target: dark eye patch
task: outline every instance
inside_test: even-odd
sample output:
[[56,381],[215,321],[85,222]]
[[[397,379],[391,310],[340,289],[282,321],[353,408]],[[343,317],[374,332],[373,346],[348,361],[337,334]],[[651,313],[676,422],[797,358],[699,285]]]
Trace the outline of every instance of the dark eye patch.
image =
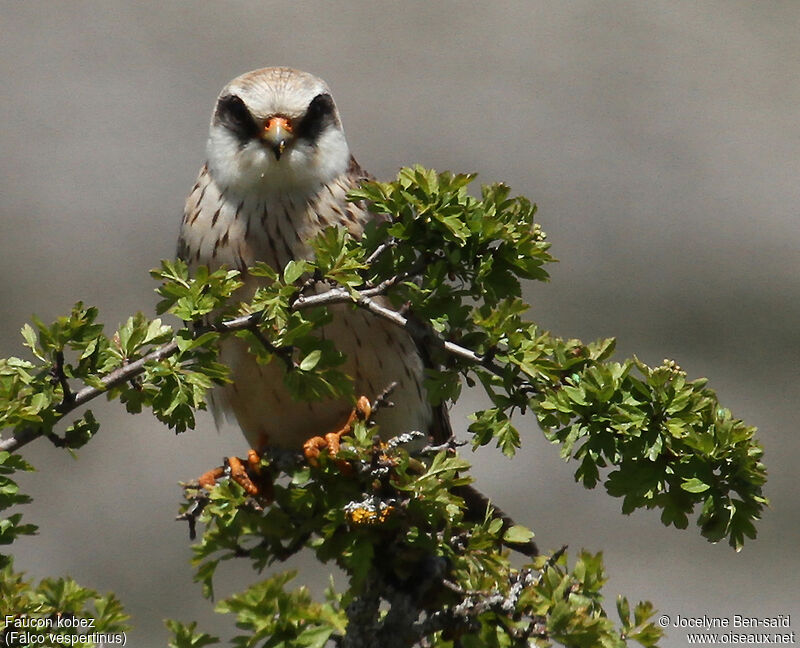
[[241,98],[235,95],[225,95],[219,99],[215,112],[215,122],[227,127],[243,144],[258,136],[259,130],[255,120]]
[[302,138],[313,142],[317,139],[324,128],[336,119],[335,112],[335,108],[331,95],[324,93],[316,96],[310,103],[305,114],[295,129],[295,134],[298,138]]

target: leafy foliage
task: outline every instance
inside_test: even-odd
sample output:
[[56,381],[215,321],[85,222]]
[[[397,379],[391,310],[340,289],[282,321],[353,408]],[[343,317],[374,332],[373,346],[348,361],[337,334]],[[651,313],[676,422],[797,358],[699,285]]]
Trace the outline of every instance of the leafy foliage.
[[481,357],[479,364],[447,352],[440,343],[438,359],[444,370],[429,375],[428,386],[436,401],[458,397],[461,377],[469,384],[481,384],[495,407],[476,413],[470,429],[476,446],[495,441],[505,454],[513,456],[521,437],[512,422],[513,412],[532,410],[549,440],[562,445],[562,456],[580,461],[575,477],[590,489],[598,483],[601,469],[613,466],[605,485],[610,495],[623,498],[623,512],[630,513],[637,508],[661,508],[663,523],[685,529],[689,516],[699,504],[698,524],[704,536],[714,542],[726,538],[738,551],[747,537],[755,537],[754,523],[767,501],[760,490],[766,479],[760,444],[754,438],[755,429],[732,417],[702,380],[690,381],[673,361],[655,369],[636,359],[612,363],[614,340],[602,340],[589,344],[555,337],[522,317],[529,307],[521,301],[519,279],[547,279],[543,265],[551,260],[545,236],[533,221],[535,209],[525,198],[512,198],[503,184],[483,188],[481,201],[471,197],[463,190],[473,176],[451,176],[418,168],[402,170],[394,183],[369,183],[352,197],[369,201],[373,209],[391,216],[391,221],[366,237],[367,252],[388,240],[392,244],[385,259],[373,265],[367,284],[384,282],[394,273],[424,267],[417,281],[406,281],[392,293],[398,303],[409,301],[415,314],[431,324],[441,340],[467,346]]
[[201,648],[204,646],[216,644],[220,641],[218,638],[209,634],[200,632],[196,632],[197,623],[183,624],[177,621],[171,620],[167,620],[166,625],[172,635],[172,639],[169,643],[169,648]]
[[662,632],[648,621],[654,612],[650,603],[637,604],[632,621],[628,611],[617,626],[604,613],[600,589],[605,581],[600,557],[582,553],[571,571],[563,551],[550,558],[540,556],[518,569],[499,548],[503,540],[527,540],[532,533],[520,526],[504,530],[502,521],[488,514],[478,520],[467,515],[456,487],[466,484],[469,465],[451,451],[408,452],[407,437],[376,445],[362,422],[334,461],[324,455],[320,466],[311,468],[301,458],[281,453],[262,463],[274,481],[271,503],[248,496],[238,484],[225,480],[211,491],[188,489],[184,515],[205,525],[205,531],[194,553],[197,576],[208,596],[213,596],[213,576],[222,562],[236,558],[249,560],[257,572],[304,549],[312,550],[320,563],[336,563],[348,578],[347,591],[338,594],[331,586],[324,604],[315,603],[304,588],[287,590],[292,573],[278,574],[216,605],[218,613],[235,613],[242,633],[233,642],[242,648],[263,644],[299,648],[323,646],[329,640],[352,642],[343,645],[412,645],[425,638],[431,646],[453,646],[456,639],[464,646],[518,646],[534,640],[539,646],[625,646],[629,638],[645,646],[655,646]]
[[[6,451],[0,451],[0,511],[4,511],[14,506],[30,502],[31,498],[24,494],[20,493],[18,484],[9,476],[18,471],[29,471],[33,468],[18,455],[13,455]],[[14,513],[0,520],[0,545],[11,545],[20,535],[31,535],[35,534],[37,527],[33,525],[21,523],[22,513]],[[10,556],[0,553],[0,569],[5,569],[9,567],[12,561]]]
[[[434,404],[457,400],[463,384],[482,388],[492,405],[474,414],[469,431],[474,446],[493,444],[510,457],[525,439],[517,428],[518,416],[531,411],[549,441],[560,445],[562,458],[576,461],[575,479],[591,489],[601,482],[626,514],[640,508],[659,508],[663,523],[685,529],[694,516],[703,536],[714,542],[725,539],[737,550],[756,533],[754,525],[767,501],[761,492],[766,476],[754,430],[722,407],[705,379],[690,380],[673,360],[653,368],[636,359],[613,360],[614,340],[583,341],[559,338],[526,320],[521,281],[547,279],[546,265],[553,261],[546,236],[534,219],[537,207],[502,184],[484,186],[478,198],[466,191],[475,176],[440,173],[416,167],[402,170],[393,183],[365,182],[349,199],[363,202],[378,216],[357,241],[343,229],[329,228],[312,242],[313,258],[296,260],[277,270],[260,263],[246,271],[198,269],[192,278],[184,262],[165,262],[151,274],[160,282],[158,310],[187,322],[176,328],[137,313],[109,335],[97,321],[97,310],[77,303],[70,314],[48,325],[36,319],[21,331],[32,358],[0,358],[0,428],[12,435],[0,440],[0,511],[28,502],[13,480],[14,472],[31,469],[14,451],[40,435],[73,453],[92,438],[100,425],[89,409],[58,434],[59,422],[100,395],[120,400],[132,414],[147,409],[177,433],[195,427],[195,412],[206,407],[207,390],[228,380],[228,370],[217,359],[219,341],[228,335],[243,338],[260,363],[281,363],[286,387],[295,399],[355,398],[340,352],[317,331],[331,319],[330,306],[346,303],[404,327],[431,362],[425,385]],[[195,555],[199,578],[210,595],[219,562],[245,556],[260,570],[305,547],[322,561],[338,563],[349,577],[349,589],[315,604],[304,590],[287,591],[288,576],[277,576],[219,604],[219,610],[237,615],[242,631],[236,645],[320,646],[336,637],[354,644],[358,627],[397,638],[413,631],[439,645],[515,645],[528,640],[574,646],[623,645],[628,638],[653,646],[659,634],[648,622],[652,607],[617,602],[622,626],[613,626],[601,606],[602,567],[598,556],[581,554],[571,570],[561,553],[514,569],[498,545],[530,536],[523,527],[504,528],[496,519],[467,520],[458,491],[468,480],[468,464],[450,450],[417,457],[400,444],[373,448],[372,431],[361,425],[339,459],[350,468],[324,459],[318,469],[274,457],[263,469],[279,478],[271,506],[246,495],[238,485],[224,481],[209,493],[194,493],[185,515],[206,525]],[[217,641],[190,625],[170,622],[174,646],[204,646]],[[15,512],[0,522],[0,545],[36,530]]]

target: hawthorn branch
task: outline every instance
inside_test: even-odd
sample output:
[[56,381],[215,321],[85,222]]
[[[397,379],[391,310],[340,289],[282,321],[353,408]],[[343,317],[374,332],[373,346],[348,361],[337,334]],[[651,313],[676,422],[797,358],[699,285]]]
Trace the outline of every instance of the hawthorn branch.
[[[370,648],[377,645],[386,648],[401,648],[418,644],[435,633],[443,631],[456,636],[464,632],[474,631],[480,627],[479,617],[488,612],[496,612],[496,623],[502,624],[507,634],[516,641],[514,645],[527,645],[531,637],[547,639],[549,635],[544,616],[525,614],[516,620],[526,622],[517,628],[502,621],[515,609],[524,591],[538,584],[547,566],[539,573],[527,568],[509,575],[507,588],[490,591],[468,591],[443,578],[442,566],[433,565],[429,577],[414,587],[399,588],[389,583],[377,572],[371,573],[362,593],[355,597],[347,609],[348,622],[346,635],[342,637],[341,644],[344,648]],[[458,595],[458,601],[437,611],[425,610],[425,598],[431,588],[444,587]],[[390,609],[385,615],[381,615],[381,605],[385,601]]]
[[[333,288],[322,293],[307,295],[299,295],[289,308],[296,311],[345,303],[351,303],[407,331],[417,345],[424,348],[430,346],[438,347],[447,353],[475,365],[482,366],[492,373],[502,376],[503,366],[490,357],[485,357],[467,348],[447,340],[431,329],[414,319],[401,314],[384,305],[374,298],[382,295],[399,281],[399,277],[393,277],[374,287],[352,292],[344,288]],[[138,359],[112,371],[100,379],[100,386],[86,386],[65,399],[55,408],[58,420],[113,388],[133,379],[144,372],[148,364],[163,361],[180,351],[177,342],[173,340],[149,352]],[[194,330],[193,335],[197,336],[210,330],[222,333],[228,333],[248,329],[258,332],[263,312],[255,312]],[[43,428],[35,426],[27,426],[16,430],[10,438],[0,439],[0,451],[15,452],[43,434]]]
[[[174,355],[178,350],[178,345],[176,341],[172,341],[161,346],[135,361],[115,369],[100,380],[102,387],[87,386],[75,393],[72,399],[64,401],[55,408],[58,415],[59,420],[76,409],[103,394],[108,390],[132,379],[142,373],[149,362],[156,362]],[[33,426],[17,429],[12,437],[0,440],[0,451],[14,452],[43,434],[43,429]]]

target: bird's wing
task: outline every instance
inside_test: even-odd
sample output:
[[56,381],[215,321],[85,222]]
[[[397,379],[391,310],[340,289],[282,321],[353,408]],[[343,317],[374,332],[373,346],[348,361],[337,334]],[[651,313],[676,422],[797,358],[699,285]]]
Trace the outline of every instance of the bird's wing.
[[[432,419],[431,428],[427,431],[435,444],[446,443],[452,436],[452,429],[446,404],[442,403],[432,408]],[[355,158],[351,156],[348,175],[356,188],[363,180],[374,180],[374,176],[360,166]],[[436,368],[429,351],[420,341],[414,340],[415,345],[425,368]],[[387,220],[388,216],[375,214],[370,212],[371,219],[380,221]],[[368,205],[364,205],[365,209],[369,209]]]

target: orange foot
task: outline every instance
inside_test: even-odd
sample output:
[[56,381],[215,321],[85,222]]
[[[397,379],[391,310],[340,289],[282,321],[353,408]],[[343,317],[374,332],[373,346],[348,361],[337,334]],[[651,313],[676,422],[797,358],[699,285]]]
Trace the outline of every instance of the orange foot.
[[346,422],[339,430],[325,434],[324,437],[320,436],[310,437],[303,445],[303,449],[305,457],[309,464],[315,467],[319,465],[319,456],[322,449],[327,448],[329,453],[332,457],[336,456],[339,450],[342,436],[350,433],[356,420],[367,420],[370,416],[372,411],[372,407],[369,400],[366,396],[361,396],[358,400],[355,408],[353,409]]
[[206,472],[198,478],[198,483],[202,488],[210,489],[216,484],[217,480],[225,476],[228,471],[230,478],[241,486],[247,494],[254,497],[259,495],[267,499],[272,500],[272,483],[267,475],[262,474],[261,465],[261,457],[254,449],[250,449],[246,460],[233,456],[227,457],[225,462],[227,466],[220,466]]

